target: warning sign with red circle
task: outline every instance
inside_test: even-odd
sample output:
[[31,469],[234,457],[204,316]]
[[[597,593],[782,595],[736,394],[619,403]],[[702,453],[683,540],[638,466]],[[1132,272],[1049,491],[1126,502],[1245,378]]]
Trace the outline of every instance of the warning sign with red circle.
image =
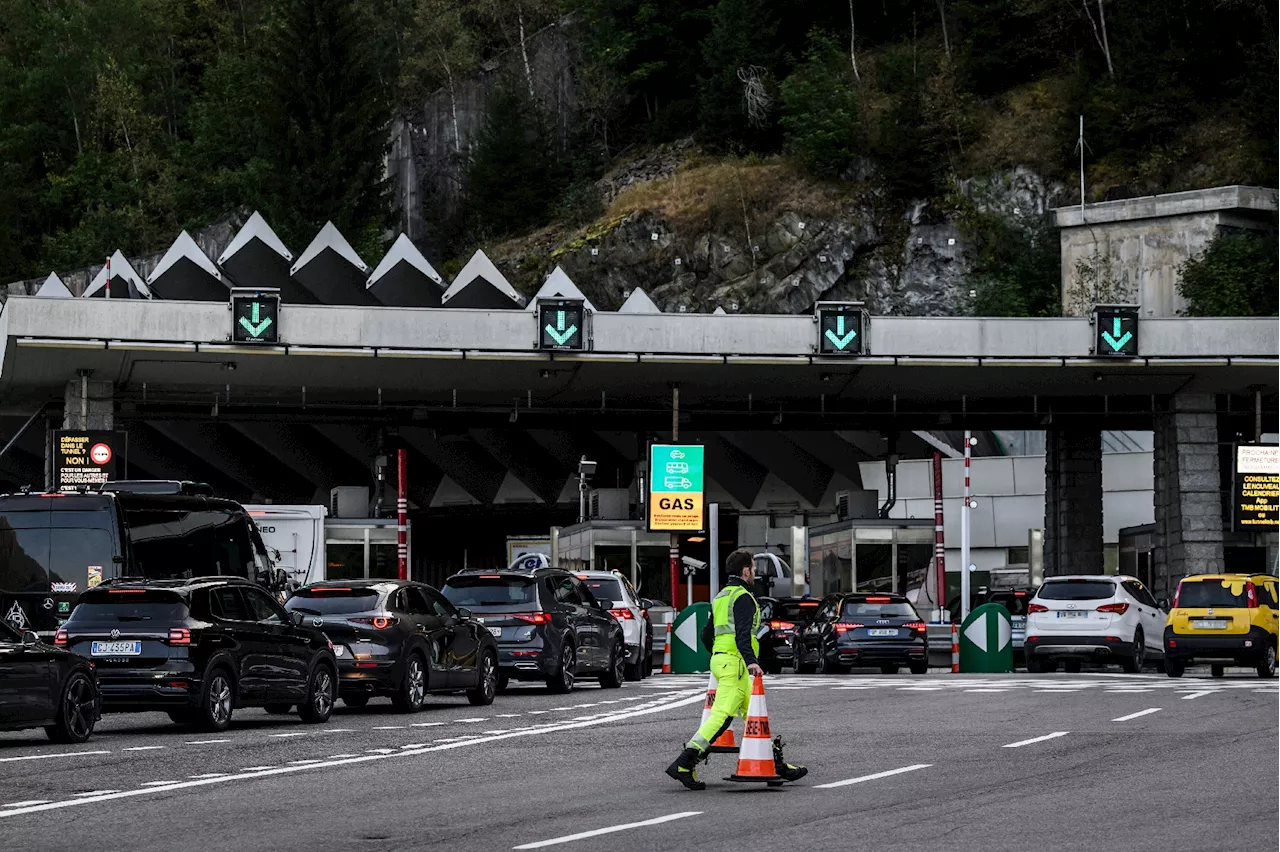
[[55,489],[62,491],[71,491],[99,488],[108,481],[120,478],[124,470],[124,460],[122,456],[127,446],[126,432],[109,431],[82,431],[62,430],[54,433]]

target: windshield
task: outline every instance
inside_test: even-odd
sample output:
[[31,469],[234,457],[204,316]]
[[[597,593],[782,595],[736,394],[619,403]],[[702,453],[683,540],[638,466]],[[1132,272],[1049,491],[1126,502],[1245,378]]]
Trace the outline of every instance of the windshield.
[[489,576],[456,576],[449,579],[441,591],[448,600],[456,606],[472,608],[490,606],[537,605],[536,584],[533,578]]
[[1064,580],[1060,581],[1048,581],[1041,587],[1037,597],[1043,600],[1094,600],[1107,599],[1113,597],[1115,593],[1114,583],[1107,581],[1077,580]]
[[1234,593],[1232,583],[1217,580],[1207,580],[1203,581],[1182,581],[1178,593],[1178,608],[1243,607],[1249,606],[1243,583],[1238,584],[1239,591]]
[[315,615],[344,614],[370,611],[376,609],[379,596],[375,590],[350,588],[320,588],[316,589],[300,589],[285,602],[286,610]]
[[621,605],[625,603],[625,598],[621,583],[615,579],[580,578],[584,584],[590,591],[597,601]]
[[909,603],[900,601],[879,602],[863,601],[845,601],[841,611],[841,619],[874,618],[918,618],[917,614]]

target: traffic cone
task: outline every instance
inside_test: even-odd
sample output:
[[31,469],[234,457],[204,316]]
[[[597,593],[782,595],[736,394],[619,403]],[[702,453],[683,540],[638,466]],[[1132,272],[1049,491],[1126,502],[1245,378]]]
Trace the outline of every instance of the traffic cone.
[[[736,753],[738,749],[731,724],[725,731],[710,744],[708,751],[712,753]],[[709,677],[709,682],[702,717],[702,724],[705,724],[710,715],[715,701],[718,682],[715,675],[711,673]]]
[[960,650],[957,625],[952,622],[951,629],[952,646],[951,667],[951,673],[960,673]]
[[666,633],[663,664],[661,674],[672,674],[671,661],[671,645],[672,623],[668,622],[666,626]]
[[785,780],[777,774],[772,739],[768,717],[762,676],[756,674],[749,704],[743,740],[739,753],[737,772],[724,780],[740,782],[775,782]]

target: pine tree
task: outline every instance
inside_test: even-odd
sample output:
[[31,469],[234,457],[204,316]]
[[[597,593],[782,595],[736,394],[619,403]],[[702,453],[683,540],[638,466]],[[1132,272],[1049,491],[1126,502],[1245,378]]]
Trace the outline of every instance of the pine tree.
[[521,85],[511,82],[499,85],[489,96],[483,122],[476,135],[464,185],[468,208],[473,225],[483,236],[499,236],[536,226],[544,221],[557,190],[558,167],[534,107],[528,98],[521,79]]

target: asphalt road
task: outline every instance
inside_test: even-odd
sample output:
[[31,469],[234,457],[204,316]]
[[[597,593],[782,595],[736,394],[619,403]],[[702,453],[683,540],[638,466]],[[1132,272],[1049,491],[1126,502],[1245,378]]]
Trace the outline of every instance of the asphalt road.
[[[811,769],[801,783],[780,789],[720,781],[734,770],[733,756],[715,756],[701,774],[711,785],[704,792],[688,792],[661,773],[699,722],[705,678],[660,676],[613,691],[587,686],[565,697],[522,686],[485,708],[470,707],[462,697],[436,697],[423,713],[403,717],[380,701],[359,712],[340,708],[328,725],[314,726],[255,710],[239,711],[230,732],[204,736],[173,726],[163,714],[107,716],[88,745],[50,746],[39,732],[0,734],[0,841],[11,850],[223,850],[546,849],[729,852],[801,848],[859,850],[1167,850],[1172,849],[1259,850],[1279,847],[1277,795],[1278,736],[1277,683],[1243,675],[1219,679],[1088,673],[1075,675],[783,676],[765,679],[772,728],[788,741],[788,758]],[[583,833],[595,836],[536,845]]]

